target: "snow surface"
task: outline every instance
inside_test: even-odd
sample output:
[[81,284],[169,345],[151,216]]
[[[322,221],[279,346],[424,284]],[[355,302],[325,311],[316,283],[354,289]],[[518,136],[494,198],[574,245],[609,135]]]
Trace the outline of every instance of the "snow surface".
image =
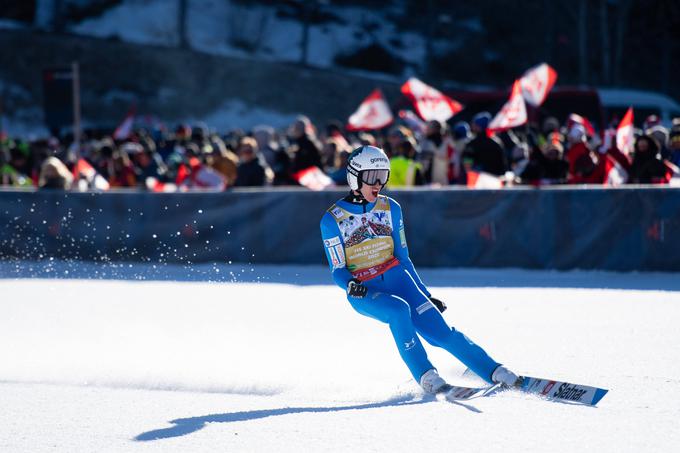
[[[53,263],[45,279],[44,263],[0,262],[0,402],[0,452],[62,452],[335,451],[486,451],[572,452],[673,451],[680,443],[678,398],[680,367],[678,360],[680,297],[676,274],[565,273],[512,270],[424,270],[420,273],[435,295],[450,304],[445,318],[515,371],[609,388],[610,392],[596,408],[556,403],[514,392],[457,404],[441,402],[423,395],[398,357],[386,326],[354,313],[323,267],[233,267],[236,282],[166,281],[141,265],[113,267],[94,275],[95,264]],[[427,346],[430,357],[443,375],[452,383],[477,383],[461,376],[465,368],[443,351]],[[183,268],[166,267],[169,275],[182,275]],[[84,275],[106,279],[64,279]],[[130,281],[135,276],[154,281]]]

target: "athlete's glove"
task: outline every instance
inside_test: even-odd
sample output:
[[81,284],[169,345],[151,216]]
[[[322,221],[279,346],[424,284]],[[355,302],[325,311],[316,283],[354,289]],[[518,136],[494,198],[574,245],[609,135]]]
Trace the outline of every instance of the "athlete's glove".
[[348,282],[347,289],[347,295],[357,298],[362,298],[366,296],[367,291],[367,287],[363,285],[360,280],[356,279],[352,279]]
[[446,304],[442,301],[436,298],[432,297],[430,297],[430,301],[436,306],[439,311],[443,313],[447,308]]

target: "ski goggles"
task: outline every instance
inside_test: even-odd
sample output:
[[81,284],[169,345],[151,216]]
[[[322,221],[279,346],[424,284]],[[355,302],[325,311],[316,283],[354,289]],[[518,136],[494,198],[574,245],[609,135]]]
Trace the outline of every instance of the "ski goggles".
[[367,185],[373,185],[378,184],[385,185],[389,178],[390,170],[365,170],[360,172],[360,178],[363,183]]

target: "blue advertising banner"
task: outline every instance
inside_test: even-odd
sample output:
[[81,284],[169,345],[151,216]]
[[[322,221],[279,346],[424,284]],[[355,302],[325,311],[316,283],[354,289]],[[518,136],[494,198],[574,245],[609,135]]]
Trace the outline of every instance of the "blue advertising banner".
[[[319,229],[319,221],[325,210],[336,200],[344,196],[342,191],[319,192],[278,188],[270,190],[242,190],[219,193],[195,193],[165,194],[130,192],[81,193],[51,191],[23,192],[0,191],[0,259],[43,260],[48,258],[100,262],[193,263],[250,263],[323,264],[325,260]],[[427,189],[386,192],[403,206],[410,254],[418,267],[510,267],[540,269],[590,269],[624,271],[680,271],[680,189],[635,188],[613,189],[588,188],[522,189],[499,190]]]

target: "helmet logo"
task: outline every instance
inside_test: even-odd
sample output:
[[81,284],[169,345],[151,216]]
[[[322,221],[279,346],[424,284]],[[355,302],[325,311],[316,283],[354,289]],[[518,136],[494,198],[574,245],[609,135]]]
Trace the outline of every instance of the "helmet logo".
[[389,160],[387,158],[383,157],[379,157],[377,158],[372,158],[370,159],[370,163],[372,164],[376,162],[390,163],[389,162]]

